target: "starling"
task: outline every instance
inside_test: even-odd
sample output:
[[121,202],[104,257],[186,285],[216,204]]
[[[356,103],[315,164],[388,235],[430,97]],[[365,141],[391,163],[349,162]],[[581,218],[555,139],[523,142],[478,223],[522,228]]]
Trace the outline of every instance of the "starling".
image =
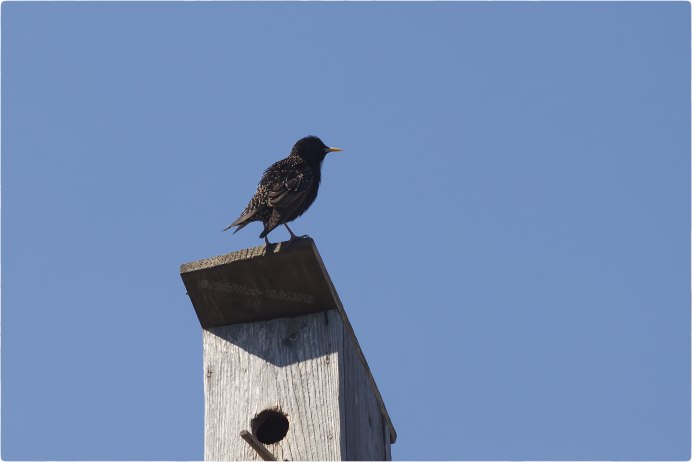
[[338,148],[328,147],[317,136],[307,136],[296,142],[288,157],[275,163],[265,170],[255,193],[247,206],[240,216],[224,230],[237,226],[236,232],[252,222],[262,221],[264,228],[259,237],[265,239],[266,245],[270,245],[267,235],[278,226],[285,225],[291,236],[289,243],[298,238],[286,224],[302,215],[310,206],[316,198],[321,178],[321,169],[322,163],[327,153],[342,150]]

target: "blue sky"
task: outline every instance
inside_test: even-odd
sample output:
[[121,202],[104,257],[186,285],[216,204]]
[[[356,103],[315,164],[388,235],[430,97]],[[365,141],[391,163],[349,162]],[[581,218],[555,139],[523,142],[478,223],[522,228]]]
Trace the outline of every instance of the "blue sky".
[[[287,154],[296,139],[311,133],[345,150],[326,159],[317,203],[291,227],[314,238],[349,315],[400,437],[392,449],[394,459],[574,459],[687,460],[690,456],[690,10],[689,2],[605,3],[220,3],[30,3],[2,2],[2,459],[157,459],[203,459],[202,333],[177,271],[180,263],[261,244],[259,226],[249,226],[234,236],[219,231],[240,214],[265,167]],[[274,241],[288,238],[284,229],[269,235]]]

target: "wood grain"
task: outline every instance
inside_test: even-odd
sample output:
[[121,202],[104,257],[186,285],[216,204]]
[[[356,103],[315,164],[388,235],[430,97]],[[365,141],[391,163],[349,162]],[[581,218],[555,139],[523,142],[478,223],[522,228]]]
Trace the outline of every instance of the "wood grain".
[[335,353],[342,350],[343,335],[339,314],[334,310],[293,318],[281,318],[269,321],[239,324],[208,329],[204,331],[205,399],[205,460],[261,460],[257,453],[238,436],[240,431],[251,427],[251,420],[264,409],[280,410],[289,418],[289,430],[284,440],[266,447],[279,460],[341,460],[339,395],[340,385],[339,362]]
[[342,460],[391,460],[391,455],[387,452],[390,444],[389,432],[385,433],[388,428],[387,422],[380,410],[380,407],[369,378],[369,373],[365,368],[355,345],[351,340],[350,335],[344,325],[343,330],[344,341],[342,342],[343,348],[339,355],[342,380],[341,409],[344,428],[342,434]]
[[282,317],[303,315],[336,308],[335,302],[317,262],[316,247],[311,239],[299,239],[287,248],[280,242],[268,252],[264,245],[181,265],[181,277],[202,327],[206,328],[245,322],[260,321]]

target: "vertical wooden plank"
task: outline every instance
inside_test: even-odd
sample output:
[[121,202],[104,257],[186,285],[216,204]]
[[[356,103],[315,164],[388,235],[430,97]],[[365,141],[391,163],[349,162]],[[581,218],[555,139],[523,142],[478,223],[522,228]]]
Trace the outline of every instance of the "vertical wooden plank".
[[391,443],[390,441],[391,431],[387,422],[385,420],[383,427],[383,439],[385,447],[384,461],[392,461],[391,450]]
[[276,409],[288,415],[289,429],[284,439],[267,447],[278,460],[341,460],[340,436],[339,381],[339,367],[338,352],[343,349],[343,329],[340,317],[336,309],[324,312],[292,318],[279,318],[274,320],[231,325],[206,329],[203,334],[204,351],[205,419],[205,460],[261,460],[257,453],[238,435],[241,430],[250,430],[251,419],[264,409]]
[[342,452],[344,460],[391,460],[386,458],[386,444],[389,440],[389,434],[383,436],[382,429],[387,426],[372,386],[371,376],[363,363],[359,347],[352,340],[352,335],[347,326],[342,324],[343,346],[342,360],[344,381],[341,402],[341,411],[343,415],[344,425],[342,436]]

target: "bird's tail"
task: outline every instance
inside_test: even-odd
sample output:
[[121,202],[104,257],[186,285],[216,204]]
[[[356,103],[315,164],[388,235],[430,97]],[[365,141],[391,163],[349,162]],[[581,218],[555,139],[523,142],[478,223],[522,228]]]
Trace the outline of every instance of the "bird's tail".
[[232,233],[234,234],[241,229],[251,222],[250,218],[254,216],[257,210],[251,210],[245,213],[244,213],[239,217],[232,223],[221,231],[223,232],[235,226],[239,227]]
[[232,224],[222,230],[222,232],[224,232],[229,229],[233,227],[233,226],[237,226],[237,227],[233,232],[232,234],[234,234],[238,232],[241,229],[248,225],[249,223],[246,222],[239,225]]

